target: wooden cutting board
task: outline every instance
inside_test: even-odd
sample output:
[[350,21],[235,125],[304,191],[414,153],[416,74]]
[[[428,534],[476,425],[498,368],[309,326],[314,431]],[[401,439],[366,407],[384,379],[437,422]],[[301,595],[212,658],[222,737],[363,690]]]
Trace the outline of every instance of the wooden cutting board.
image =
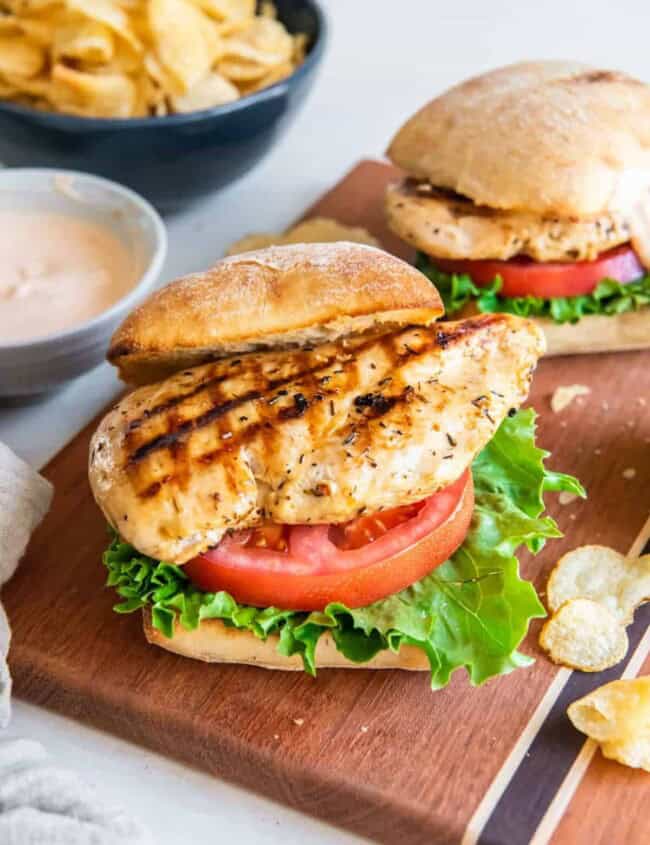
[[[541,823],[538,842],[604,844],[647,841],[646,813],[650,797],[650,776],[605,760],[567,723],[565,705],[605,680],[649,668],[647,629],[650,607],[640,610],[630,632],[631,649],[624,663],[601,675],[573,674],[550,664],[536,647],[539,624],[534,625],[523,649],[538,658],[534,666],[473,689],[459,672],[446,690],[431,694],[426,675],[401,672],[323,670],[316,681],[301,673],[272,673],[256,668],[200,664],[145,645],[139,616],[121,617],[110,611],[115,595],[102,587],[105,575],[100,559],[107,537],[102,516],[93,504],[86,478],[87,446],[94,422],[57,455],[44,472],[57,486],[53,508],[34,537],[18,574],[2,593],[14,630],[11,661],[17,695],[131,739],[347,828],[388,843],[485,842],[512,845],[529,841]],[[548,508],[567,535],[535,558],[522,555],[523,572],[543,591],[549,569],[563,551],[583,543],[605,543],[624,552],[642,546],[650,502],[650,352],[546,360],[539,366],[530,400],[540,413],[539,442],[553,452],[549,465],[577,475],[589,489],[589,500],[562,506],[549,494]],[[309,212],[367,226],[387,248],[408,257],[408,251],[386,232],[382,218],[382,191],[395,171],[378,162],[362,162]],[[557,384],[587,384],[592,392],[557,415],[550,411],[549,399]]]

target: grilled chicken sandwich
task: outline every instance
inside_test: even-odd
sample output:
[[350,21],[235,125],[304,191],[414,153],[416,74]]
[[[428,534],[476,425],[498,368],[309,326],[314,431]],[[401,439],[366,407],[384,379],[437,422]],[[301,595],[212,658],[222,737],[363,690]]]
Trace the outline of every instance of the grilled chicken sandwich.
[[434,686],[444,685],[455,668],[466,666],[474,683],[525,663],[516,650],[530,619],[543,613],[532,586],[519,579],[514,549],[524,543],[535,551],[558,531],[551,519],[541,517],[544,489],[582,490],[574,480],[543,468],[544,453],[534,446],[534,412],[517,410],[527,394],[532,373],[543,348],[543,336],[534,323],[501,313],[440,325],[443,310],[437,290],[413,267],[375,248],[339,243],[274,247],[224,259],[207,272],[183,278],[156,293],[126,320],[113,339],[109,357],[126,380],[138,386],[107,414],[91,441],[89,476],[94,494],[114,534],[104,560],[125,612],[143,608],[147,639],[169,650],[208,661],[253,663],[270,667],[362,666],[430,669]]
[[389,187],[385,202],[390,228],[419,251],[417,266],[438,286],[450,317],[480,312],[504,312],[534,318],[546,333],[549,354],[650,348],[650,86],[618,72],[597,69],[574,63],[550,61],[511,65],[468,80],[428,103],[401,128],[387,150],[391,160],[408,174],[403,181]]

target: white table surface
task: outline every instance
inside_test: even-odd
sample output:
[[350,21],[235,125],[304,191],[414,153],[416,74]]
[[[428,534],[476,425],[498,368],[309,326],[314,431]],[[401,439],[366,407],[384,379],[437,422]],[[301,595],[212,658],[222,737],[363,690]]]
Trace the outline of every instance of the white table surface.
[[[449,3],[426,0],[323,0],[330,19],[330,44],[315,91],[290,131],[264,163],[243,180],[185,215],[168,220],[171,250],[161,281],[209,266],[231,241],[250,231],[282,230],[361,157],[381,156],[394,130],[422,103],[457,80],[490,67],[527,58],[571,58],[627,71],[650,80],[650,52],[647,45],[650,21],[647,0],[625,0],[613,5],[610,0],[459,0]],[[80,771],[106,794],[150,826],[157,844],[230,842],[236,834],[238,843],[353,843],[361,840],[130,744],[22,702],[15,702],[10,734],[39,738],[62,763]],[[37,468],[47,462],[115,393],[119,384],[106,364],[45,401],[22,408],[0,408],[0,438]]]

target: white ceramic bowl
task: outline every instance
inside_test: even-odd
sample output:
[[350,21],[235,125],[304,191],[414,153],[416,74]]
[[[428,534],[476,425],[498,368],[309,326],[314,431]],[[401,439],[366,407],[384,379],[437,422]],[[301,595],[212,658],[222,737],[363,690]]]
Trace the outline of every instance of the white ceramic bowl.
[[46,212],[57,212],[80,217],[105,226],[120,239],[135,257],[141,270],[140,278],[128,293],[100,315],[72,329],[24,342],[3,343],[0,336],[0,399],[31,396],[51,390],[97,365],[104,359],[110,338],[117,325],[156,284],[166,255],[167,241],[165,226],[154,208],[136,193],[114,182],[85,173],[50,169],[17,168],[0,170],[0,210],[12,209]]

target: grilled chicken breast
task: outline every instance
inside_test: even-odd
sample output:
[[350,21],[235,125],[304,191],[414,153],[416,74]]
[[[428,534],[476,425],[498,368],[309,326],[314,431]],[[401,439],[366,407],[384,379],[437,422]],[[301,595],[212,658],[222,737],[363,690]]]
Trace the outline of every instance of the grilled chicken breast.
[[631,240],[631,229],[623,214],[611,212],[588,218],[562,218],[552,215],[545,217],[528,211],[499,210],[477,205],[467,198],[433,187],[427,182],[408,180],[389,186],[386,196],[386,211],[389,225],[400,237],[433,257],[452,259],[492,259],[505,260],[522,254],[539,262],[593,260],[601,253]]
[[518,406],[526,397],[533,368],[543,351],[543,335],[533,324],[503,313],[452,323],[390,331],[295,351],[255,353],[190,368],[160,383],[139,388],[120,402],[102,421],[90,445],[90,478],[95,498],[111,524],[140,551],[155,558],[181,564],[218,542],[228,529],[244,529],[268,520],[279,523],[335,523],[421,499],[456,480],[493,434],[510,408]]

